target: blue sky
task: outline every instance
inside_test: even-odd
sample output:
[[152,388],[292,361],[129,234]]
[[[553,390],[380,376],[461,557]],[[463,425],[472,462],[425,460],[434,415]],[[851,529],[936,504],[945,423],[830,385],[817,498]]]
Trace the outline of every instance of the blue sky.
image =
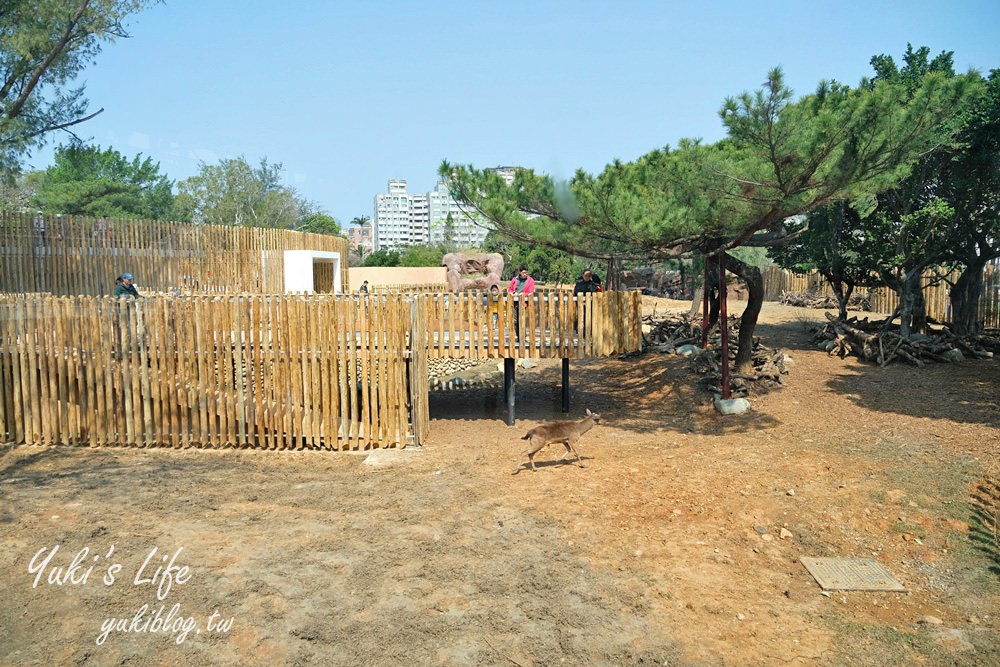
[[[479,0],[363,1],[167,0],[132,18],[129,38],[108,46],[83,74],[92,108],[106,111],[77,130],[82,137],[125,154],[150,156],[173,181],[197,174],[200,163],[241,156],[256,165],[262,157],[283,164],[287,183],[345,224],[356,215],[372,215],[374,194],[385,191],[388,178],[406,178],[411,192],[429,192],[442,159],[475,166],[520,165],[566,178],[579,168],[596,173],[615,158],[629,160],[688,136],[713,141],[724,136],[717,112],[725,97],[756,88],[776,64],[798,95],[809,94],[823,78],[854,84],[871,73],[870,56],[886,52],[900,61],[907,44],[954,51],[957,70],[1000,68],[1000,1],[802,1],[716,2],[552,0],[485,2]],[[30,160],[35,169],[51,163],[51,145]]]

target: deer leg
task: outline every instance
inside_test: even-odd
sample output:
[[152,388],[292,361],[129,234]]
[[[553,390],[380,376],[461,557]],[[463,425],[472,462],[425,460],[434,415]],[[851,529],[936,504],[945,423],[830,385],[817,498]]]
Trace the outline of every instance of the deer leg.
[[[581,457],[575,449],[570,441],[565,441],[564,444],[567,449],[567,454],[571,452],[575,455],[579,467],[583,468],[585,467],[582,462]],[[565,458],[566,454],[562,457]]]

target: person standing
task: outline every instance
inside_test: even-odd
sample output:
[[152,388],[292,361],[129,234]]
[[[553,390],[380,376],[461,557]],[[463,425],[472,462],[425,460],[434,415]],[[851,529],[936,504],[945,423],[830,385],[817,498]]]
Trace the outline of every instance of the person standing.
[[515,295],[514,306],[514,329],[516,341],[519,341],[520,326],[519,325],[520,303],[523,300],[527,309],[529,302],[525,297],[531,295],[535,290],[535,282],[526,265],[521,265],[518,270],[517,274],[512,278],[507,293]]
[[363,296],[367,296],[369,292],[369,284],[367,280],[364,280],[359,290],[359,295]]
[[574,289],[574,295],[589,293],[602,292],[602,286],[601,279],[597,276],[589,269],[583,271],[581,277],[577,279]]
[[[574,297],[591,293],[601,292],[602,288],[600,278],[594,274],[590,269],[586,269],[577,280],[574,287]],[[582,313],[582,321],[585,332],[586,330],[587,315],[585,308],[585,298],[575,298]],[[574,332],[578,331],[578,324],[574,322]]]
[[130,273],[124,273],[117,278],[113,293],[113,296],[118,297],[130,297],[137,298],[140,296],[133,282],[133,275]]
[[498,324],[500,304],[500,292],[499,285],[495,284],[490,285],[490,290],[486,298],[487,300],[487,309],[488,313],[491,317],[492,325],[492,331],[496,331],[497,324]]

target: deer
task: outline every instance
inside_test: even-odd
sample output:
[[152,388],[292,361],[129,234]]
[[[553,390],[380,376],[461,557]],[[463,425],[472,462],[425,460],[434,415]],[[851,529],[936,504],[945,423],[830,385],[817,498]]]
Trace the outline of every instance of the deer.
[[[580,437],[594,426],[600,423],[601,415],[587,409],[585,418],[575,421],[561,421],[545,423],[531,429],[520,439],[529,440],[530,446],[522,452],[521,457],[527,456],[533,472],[537,472],[534,462],[534,455],[548,444],[557,443],[562,443],[567,450],[559,460],[563,460],[571,453],[576,456],[577,463],[581,468],[585,467],[573,445]],[[511,474],[517,474],[523,465],[520,460]]]

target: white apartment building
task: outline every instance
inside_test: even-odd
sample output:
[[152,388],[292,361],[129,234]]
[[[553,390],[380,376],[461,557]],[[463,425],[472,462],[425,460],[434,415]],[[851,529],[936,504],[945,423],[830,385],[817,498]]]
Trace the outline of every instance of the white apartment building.
[[429,211],[428,195],[408,193],[406,180],[392,178],[388,183],[388,193],[375,195],[375,213],[373,221],[374,250],[397,250],[408,245],[428,243]]
[[[449,235],[456,248],[478,248],[484,243],[488,229],[476,224],[474,219],[461,210],[457,202],[452,199],[444,182],[439,180],[432,192],[424,194],[408,193],[406,180],[393,179],[388,181],[388,193],[375,195],[375,209],[373,221],[375,250],[398,250],[408,245],[443,243]],[[451,215],[451,229],[447,222]]]
[[463,211],[459,204],[452,198],[444,181],[439,181],[433,192],[428,193],[430,229],[430,243],[435,245],[450,241],[451,245],[459,249],[478,248],[482,246],[489,230],[477,222],[473,216]]

